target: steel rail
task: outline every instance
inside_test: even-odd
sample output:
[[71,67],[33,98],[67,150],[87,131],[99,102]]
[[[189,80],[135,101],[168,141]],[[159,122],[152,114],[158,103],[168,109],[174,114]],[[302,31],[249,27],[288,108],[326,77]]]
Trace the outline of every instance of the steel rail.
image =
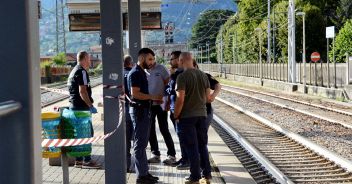
[[291,107],[290,107],[287,105],[285,105],[271,101],[263,99],[246,94],[239,92],[234,91],[227,89],[221,89],[223,90],[231,93],[235,93],[240,95],[243,96],[254,99],[258,100],[275,105],[276,106],[294,111],[310,116],[326,121],[336,124],[338,124],[344,126],[344,127],[352,129],[352,124],[344,123],[345,122],[336,121],[336,120],[325,117],[311,113],[303,110]]
[[213,119],[234,138],[254,157],[259,163],[263,165],[268,172],[276,179],[276,181],[282,184],[295,184],[273,164],[258,150],[244,137],[238,132],[231,127],[220,118],[216,115],[214,113],[214,117]]
[[[319,108],[330,111],[346,115],[351,116],[352,116],[352,112],[348,112],[343,110],[331,108],[332,107],[327,107],[325,106],[312,103],[299,100],[289,98],[276,95],[259,91],[238,87],[228,85],[224,84],[222,84],[222,86],[230,88],[238,89],[255,93],[259,93],[260,94],[265,95],[290,101],[298,103],[305,105],[313,106],[314,107]],[[226,90],[225,88],[224,90]]]
[[299,143],[330,161],[331,161],[343,168],[348,172],[352,172],[352,162],[325,148],[301,136],[290,131],[286,130],[280,126],[254,113],[234,104],[218,97],[215,99],[243,113],[259,122],[260,122],[269,127],[277,131],[291,139]]

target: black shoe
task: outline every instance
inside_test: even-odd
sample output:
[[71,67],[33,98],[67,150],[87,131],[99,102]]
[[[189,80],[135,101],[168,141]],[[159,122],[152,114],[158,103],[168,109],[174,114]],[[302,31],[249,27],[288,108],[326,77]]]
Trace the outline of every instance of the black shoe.
[[185,163],[181,162],[180,164],[176,166],[176,169],[179,170],[189,170],[190,168],[190,164],[189,163]]
[[159,179],[159,177],[154,176],[149,173],[148,174],[147,176],[154,180],[158,181]]
[[158,182],[158,181],[153,179],[149,176],[148,175],[146,176],[141,176],[137,178],[136,183],[137,184],[154,184]]
[[181,163],[182,162],[182,158],[177,161],[172,163],[171,166],[175,167]]

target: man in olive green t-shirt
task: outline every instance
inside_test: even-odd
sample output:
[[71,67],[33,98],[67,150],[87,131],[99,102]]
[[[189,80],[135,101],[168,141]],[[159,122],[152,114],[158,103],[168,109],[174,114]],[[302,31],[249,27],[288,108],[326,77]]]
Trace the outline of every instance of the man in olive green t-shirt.
[[[194,184],[198,183],[200,179],[207,181],[211,178],[211,170],[207,146],[208,139],[207,130],[207,125],[205,121],[206,117],[206,103],[209,98],[210,90],[209,81],[205,73],[194,68],[191,54],[188,52],[183,52],[180,56],[180,60],[184,68],[184,72],[178,76],[176,83],[176,90],[177,96],[174,114],[176,121],[176,127],[180,142],[185,148],[190,164],[190,170],[191,174],[188,181],[185,183]],[[201,179],[201,170],[202,168],[202,174],[203,178]]]

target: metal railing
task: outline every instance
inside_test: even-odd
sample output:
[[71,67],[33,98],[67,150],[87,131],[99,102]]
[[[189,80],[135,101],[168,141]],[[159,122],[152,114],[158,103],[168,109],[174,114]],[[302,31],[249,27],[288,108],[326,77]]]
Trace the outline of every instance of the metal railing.
[[[352,75],[352,67],[348,67],[347,63],[337,63],[336,66],[337,70],[337,74],[335,76],[333,70],[334,70],[333,66],[328,68],[327,63],[322,62],[316,63],[311,62],[306,64],[306,84],[313,86],[330,87],[334,87],[336,82],[336,87],[343,87],[352,80],[351,73]],[[228,75],[241,76],[247,77],[260,78],[260,67],[258,63],[251,63],[234,64],[199,64],[200,68],[205,71]],[[288,82],[288,64],[281,62],[276,63],[262,63],[262,78],[264,79]],[[296,79],[297,83],[304,84],[303,70],[304,72],[304,65],[301,63],[296,63]],[[348,76],[351,78],[350,80]],[[351,62],[352,64],[352,57]]]
[[22,105],[18,102],[11,100],[9,101],[1,102],[0,105],[0,118],[6,116],[15,112],[20,109],[21,109]]

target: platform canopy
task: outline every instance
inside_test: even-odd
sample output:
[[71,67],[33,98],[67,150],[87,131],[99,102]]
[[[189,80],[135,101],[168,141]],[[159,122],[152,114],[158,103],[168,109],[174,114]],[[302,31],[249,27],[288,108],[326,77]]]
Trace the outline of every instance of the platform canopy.
[[[70,31],[100,31],[100,0],[67,0],[67,6],[69,10],[69,25]],[[161,22],[161,0],[140,0],[141,4],[141,13],[142,29],[147,30],[162,29]],[[128,29],[127,0],[122,0],[122,6],[121,4],[123,16],[123,27],[125,30]]]

